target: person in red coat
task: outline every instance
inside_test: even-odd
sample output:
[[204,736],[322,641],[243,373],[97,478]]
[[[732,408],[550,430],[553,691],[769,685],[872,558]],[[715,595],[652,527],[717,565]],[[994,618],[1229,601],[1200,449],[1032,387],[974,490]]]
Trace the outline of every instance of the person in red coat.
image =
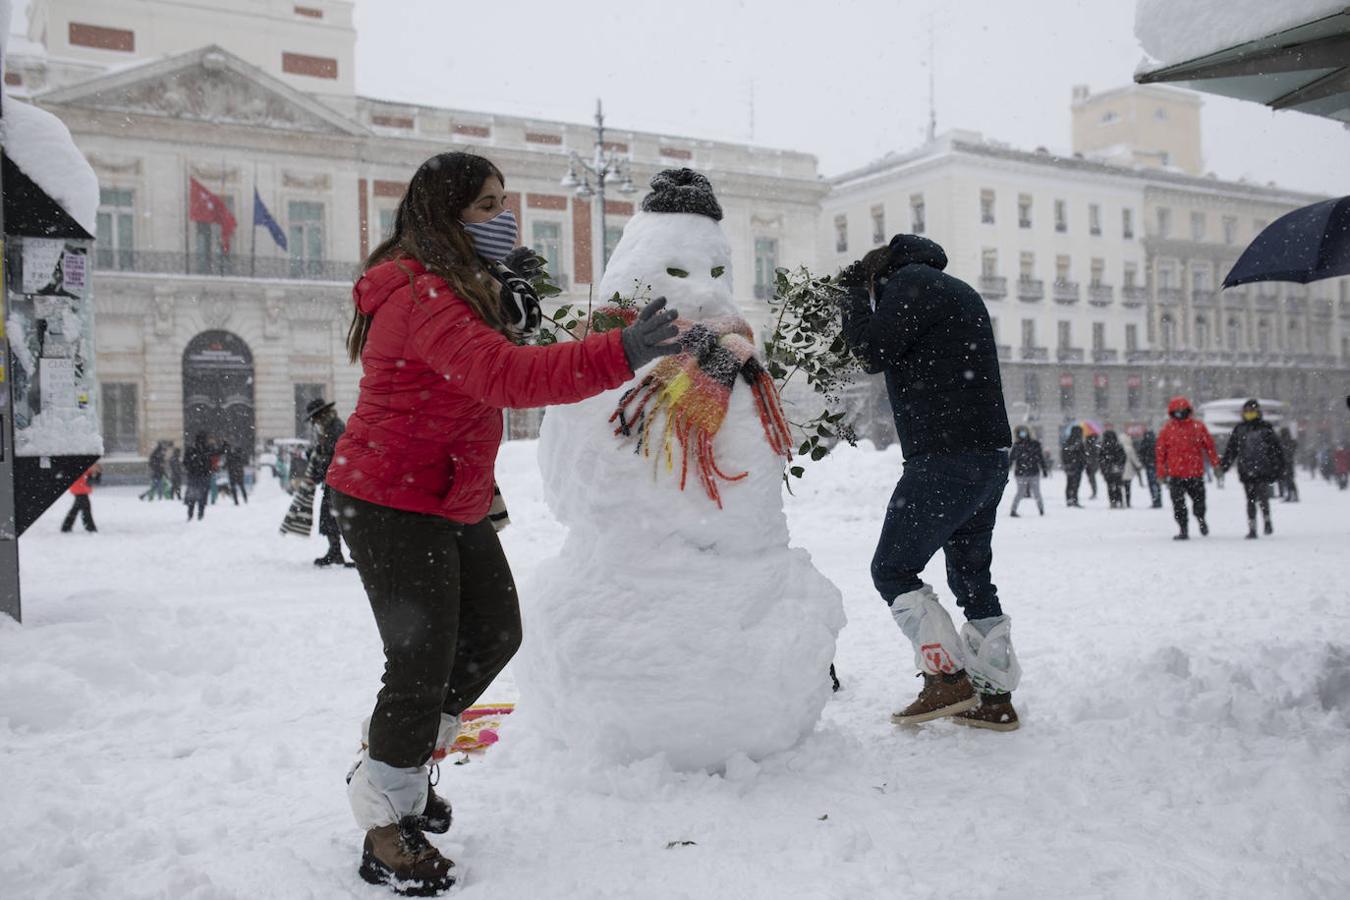
[[450,807],[430,789],[429,764],[444,755],[458,730],[459,716],[484,692],[518,648],[522,632],[513,576],[488,515],[494,494],[494,463],[503,434],[503,410],[579,401],[622,385],[650,361],[679,351],[674,310],[663,310],[664,297],[649,303],[631,326],[547,346],[524,346],[521,334],[540,321],[530,286],[503,264],[516,242],[515,218],[507,207],[503,175],[493,163],[469,153],[444,153],[430,159],[415,172],[397,211],[392,235],[373,251],[354,289],[355,312],[348,338],[348,353],[364,368],[357,404],[335,449],[327,477],[335,511],[371,604],[386,656],[383,685],[368,723],[365,750],[347,779],[353,812],[366,832],[360,874],[368,881],[434,895],[454,884],[453,864],[427,842],[422,832],[449,828]]
[[1179,395],[1171,400],[1168,407],[1169,420],[1158,435],[1155,452],[1157,477],[1167,483],[1179,531],[1176,540],[1188,540],[1188,516],[1186,504],[1187,495],[1191,498],[1193,510],[1201,535],[1207,535],[1205,483],[1204,479],[1206,458],[1217,471],[1221,464],[1213,439],[1205,425],[1193,417],[1193,410],[1189,401]]
[[67,489],[74,498],[74,503],[62,523],[61,531],[67,533],[72,531],[77,515],[81,518],[85,530],[92,533],[97,531],[93,518],[90,496],[93,488],[92,484],[101,478],[101,468],[97,463],[88,469]]

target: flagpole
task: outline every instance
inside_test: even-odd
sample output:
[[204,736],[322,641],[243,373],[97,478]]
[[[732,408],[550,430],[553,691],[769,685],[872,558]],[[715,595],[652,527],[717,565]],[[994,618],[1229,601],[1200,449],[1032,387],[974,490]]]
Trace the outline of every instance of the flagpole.
[[[222,277],[225,275],[227,253],[224,246],[224,224],[221,222],[220,231],[220,263],[219,270]],[[221,183],[220,196],[221,205],[224,206],[224,200],[226,192],[226,163],[225,158],[223,155],[221,159],[220,179]],[[224,211],[229,212],[227,205]]]
[[190,171],[185,165],[185,190],[184,199],[186,203],[184,210],[185,218],[184,241],[184,274],[191,274],[190,249],[191,214],[191,198]]
[[255,197],[253,203],[253,207],[250,211],[250,217],[252,221],[251,234],[250,269],[250,277],[256,277],[256,229],[258,224],[256,214],[256,206],[259,196],[257,184],[257,164],[255,159],[253,175],[253,184],[255,193]]

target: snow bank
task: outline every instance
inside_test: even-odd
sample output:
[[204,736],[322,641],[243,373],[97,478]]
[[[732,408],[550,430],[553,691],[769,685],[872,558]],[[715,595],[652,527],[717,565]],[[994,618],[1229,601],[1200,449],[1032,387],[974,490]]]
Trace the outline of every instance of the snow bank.
[[1150,61],[1143,66],[1148,69],[1184,62],[1270,35],[1321,18],[1339,13],[1348,7],[1345,0],[1194,0],[1182,4],[1172,0],[1137,0],[1135,34]]
[[96,216],[99,200],[99,185],[94,171],[77,148],[66,126],[53,114],[6,96],[3,109],[3,127],[0,131],[0,138],[5,152],[14,163],[92,236],[96,231]]

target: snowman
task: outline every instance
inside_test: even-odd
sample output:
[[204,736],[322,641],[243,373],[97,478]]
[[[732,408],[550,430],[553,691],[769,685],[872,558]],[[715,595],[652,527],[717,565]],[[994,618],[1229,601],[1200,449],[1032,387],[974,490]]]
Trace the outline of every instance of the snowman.
[[720,225],[722,212],[706,177],[686,169],[662,172],[622,235],[600,287],[600,296],[662,295],[680,315],[682,354],[653,363],[629,387],[547,411],[538,451],[547,503],[569,534],[559,555],[542,563],[524,597],[525,642],[517,662],[521,730],[608,764],[661,755],[678,770],[722,770],[732,758],[758,759],[793,746],[812,730],[831,692],[829,669],[844,619],[840,591],[814,567],[806,550],[791,547],[782,501],[784,467],[792,446],[775,389],[754,355],[754,339],[733,301],[730,243]]

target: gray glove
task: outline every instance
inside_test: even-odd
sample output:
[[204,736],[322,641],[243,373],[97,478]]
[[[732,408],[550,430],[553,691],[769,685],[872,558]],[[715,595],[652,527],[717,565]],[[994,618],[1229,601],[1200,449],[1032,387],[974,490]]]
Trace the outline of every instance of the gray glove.
[[666,303],[665,296],[651,301],[641,310],[636,321],[621,331],[622,344],[629,364],[634,372],[660,357],[680,353],[683,348],[678,342],[662,343],[678,335],[678,328],[673,324],[679,313],[672,309],[662,311]]

